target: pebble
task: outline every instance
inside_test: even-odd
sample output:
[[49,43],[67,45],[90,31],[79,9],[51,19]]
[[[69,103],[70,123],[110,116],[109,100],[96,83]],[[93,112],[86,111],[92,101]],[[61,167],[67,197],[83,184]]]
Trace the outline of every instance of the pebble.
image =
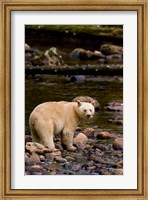
[[61,163],[66,162],[68,161],[66,159],[61,157],[62,156],[55,156],[54,160]]
[[113,169],[112,171],[114,175],[123,175],[123,169]]
[[98,163],[104,163],[104,160],[103,159],[96,156],[92,154],[91,156],[90,154],[90,160],[91,160]]
[[36,172],[42,173],[44,170],[44,168],[42,166],[38,165],[35,165],[31,166],[29,170],[31,173]]
[[66,156],[65,159],[68,161],[75,161],[76,159],[74,157],[70,156]]

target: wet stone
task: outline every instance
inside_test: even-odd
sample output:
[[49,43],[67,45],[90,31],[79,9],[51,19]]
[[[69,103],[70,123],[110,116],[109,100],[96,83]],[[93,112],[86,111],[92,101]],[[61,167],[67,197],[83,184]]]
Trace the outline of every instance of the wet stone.
[[26,165],[28,165],[40,163],[40,160],[38,154],[34,153],[32,153],[32,154],[26,161]]
[[55,156],[54,160],[61,163],[66,162],[68,161],[66,159],[61,157],[62,156]]
[[38,165],[35,165],[31,166],[29,170],[31,173],[36,172],[42,173],[44,170],[44,168],[42,166]]
[[49,150],[49,149],[44,146],[44,145],[34,142],[27,142],[26,145],[26,150],[27,150],[31,153],[35,152],[39,154],[44,154],[50,151]]
[[110,102],[106,108],[106,110],[111,111],[123,111],[123,103],[115,102]]
[[116,136],[106,131],[101,131],[103,132],[98,132],[97,135],[97,139],[112,139],[116,138]]
[[46,159],[51,160],[52,160],[57,156],[61,156],[61,151],[57,151],[50,153],[46,153],[45,155]]
[[65,159],[68,161],[75,161],[76,159],[74,157],[70,156],[66,156]]
[[51,171],[59,170],[63,170],[63,166],[59,165],[61,164],[55,163],[50,164],[47,168],[47,169]]
[[95,134],[95,130],[92,128],[87,128],[83,130],[83,133],[89,138],[94,138]]
[[116,150],[123,150],[123,138],[116,138],[114,142],[113,143],[113,149]]
[[83,133],[79,133],[74,139],[74,143],[78,148],[83,149],[84,149],[88,140],[87,135],[86,137]]

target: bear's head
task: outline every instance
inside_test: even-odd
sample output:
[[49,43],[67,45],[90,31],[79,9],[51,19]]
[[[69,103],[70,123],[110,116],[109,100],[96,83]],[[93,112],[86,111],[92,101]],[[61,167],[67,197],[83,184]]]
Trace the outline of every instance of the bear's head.
[[94,105],[95,102],[90,103],[84,102],[82,102],[78,100],[77,102],[78,110],[77,109],[80,118],[87,119],[88,119],[92,118],[95,112]]

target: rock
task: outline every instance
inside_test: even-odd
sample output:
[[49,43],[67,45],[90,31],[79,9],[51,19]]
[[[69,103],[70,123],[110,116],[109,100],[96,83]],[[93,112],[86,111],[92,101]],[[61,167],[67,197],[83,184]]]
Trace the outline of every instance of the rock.
[[79,163],[71,165],[71,170],[75,172],[79,171],[82,165],[81,163]]
[[104,163],[104,160],[101,158],[93,154],[91,154],[89,159],[95,162],[100,163]]
[[117,125],[123,125],[123,120],[117,119],[113,119],[115,120],[110,119],[109,122]]
[[110,132],[104,131],[102,132],[97,133],[97,139],[111,139],[116,138],[116,136],[112,134],[108,133]]
[[116,150],[123,150],[123,138],[116,138],[114,142],[113,143],[113,149]]
[[97,156],[101,156],[105,153],[100,150],[100,149],[96,149],[95,151],[95,155]]
[[79,133],[74,139],[74,143],[78,148],[83,149],[84,149],[88,140],[87,136],[82,133]]
[[96,144],[95,143],[94,148],[97,148],[101,150],[102,151],[108,151],[109,150],[108,146],[101,144]]
[[33,173],[36,172],[42,173],[44,170],[42,166],[38,165],[34,165],[30,167],[29,172]]
[[101,44],[100,50],[102,54],[106,55],[119,54],[123,54],[123,48],[124,47],[115,45],[107,44],[103,44],[102,46]]
[[61,151],[54,151],[56,152],[46,153],[45,155],[46,159],[53,160],[56,156],[60,156],[61,158]]
[[72,100],[74,101],[72,102],[75,102],[79,100],[82,102],[86,102],[90,103],[94,101],[94,104],[95,110],[100,110],[101,107],[99,102],[93,98],[88,96],[78,96]]
[[45,161],[45,156],[44,155],[40,155],[39,157],[41,162]]
[[70,81],[73,82],[84,82],[85,80],[85,76],[83,75],[72,75],[74,76],[70,76]]
[[59,165],[61,164],[55,163],[50,164],[47,168],[49,171],[61,170],[63,170],[63,166]]
[[73,59],[88,60],[96,60],[100,58],[104,58],[104,56],[101,52],[97,51],[91,52],[93,51],[82,49],[84,48],[77,48],[73,50],[69,55],[70,58]]
[[61,163],[66,162],[68,161],[66,159],[61,157],[62,156],[55,156],[54,160]]
[[56,172],[58,171],[54,170],[50,172],[50,175],[56,175],[58,173]]
[[108,63],[112,63],[110,62],[116,63],[121,62],[119,63],[123,62],[123,55],[121,54],[113,54],[115,55],[110,55],[106,56],[106,61],[108,61]]
[[35,152],[39,154],[44,154],[48,152],[50,152],[48,148],[47,149],[44,145],[34,142],[27,142],[26,145],[26,150],[27,150],[31,153]]
[[27,51],[31,51],[32,50],[30,46],[26,43],[25,44],[25,53]]
[[112,175],[112,173],[108,171],[102,171],[101,170],[100,175]]
[[28,165],[40,163],[40,161],[39,157],[36,153],[32,153],[32,156],[31,154],[30,159],[29,157],[26,161],[27,166]]
[[92,128],[87,128],[83,130],[83,133],[89,138],[94,138],[95,132],[96,131]]
[[31,175],[43,175],[43,173],[41,172],[32,172]]
[[123,169],[113,169],[112,172],[114,175],[123,175]]
[[31,59],[32,66],[33,65],[37,65],[44,66],[42,65],[51,66],[60,66],[58,65],[63,66],[64,64],[64,63],[61,53],[57,48],[53,47],[49,49],[44,52],[40,52],[40,54],[35,55],[33,59]]
[[25,135],[25,144],[28,142],[32,142],[32,136],[30,135]]
[[96,166],[91,166],[87,167],[88,168],[86,169],[91,171],[96,169],[98,167]]
[[106,110],[111,111],[123,111],[123,103],[115,102],[110,102],[107,107],[105,107]]
[[75,161],[76,159],[74,157],[70,156],[66,156],[65,159],[68,161]]

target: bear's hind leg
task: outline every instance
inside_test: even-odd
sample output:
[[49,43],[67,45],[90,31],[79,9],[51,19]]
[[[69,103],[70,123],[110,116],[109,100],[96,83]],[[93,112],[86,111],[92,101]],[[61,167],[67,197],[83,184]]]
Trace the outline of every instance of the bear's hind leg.
[[41,145],[42,143],[45,147],[49,148],[50,151],[54,151],[56,150],[55,147],[53,139],[54,135],[53,134],[53,128],[51,124],[50,126],[50,123],[41,122],[43,123],[40,126],[41,121],[39,124],[39,121],[37,125],[36,123],[36,127],[37,137],[35,138],[38,138],[38,141]]
[[62,143],[66,146],[67,150],[71,151],[75,151],[76,149],[77,148],[73,146],[73,139],[74,133],[68,130],[69,129],[64,129],[62,135]]

